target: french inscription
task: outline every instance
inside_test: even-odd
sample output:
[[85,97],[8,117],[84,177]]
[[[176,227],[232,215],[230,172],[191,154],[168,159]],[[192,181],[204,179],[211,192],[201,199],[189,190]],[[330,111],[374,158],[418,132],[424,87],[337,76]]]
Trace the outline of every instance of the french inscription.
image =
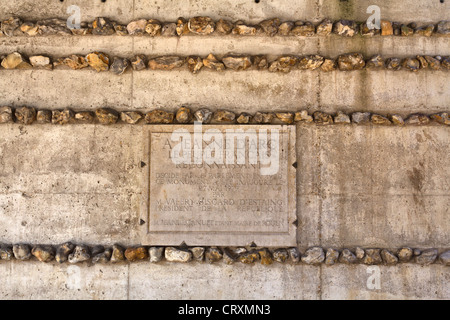
[[[149,244],[179,244],[183,241],[189,245],[244,245],[254,242],[260,245],[295,245],[295,233],[292,223],[295,219],[295,169],[291,166],[295,161],[295,131],[292,126],[216,126],[208,125],[194,130],[193,126],[160,126],[149,131],[149,167],[147,212],[143,212],[146,223],[144,237]],[[213,132],[213,137],[207,134]]]

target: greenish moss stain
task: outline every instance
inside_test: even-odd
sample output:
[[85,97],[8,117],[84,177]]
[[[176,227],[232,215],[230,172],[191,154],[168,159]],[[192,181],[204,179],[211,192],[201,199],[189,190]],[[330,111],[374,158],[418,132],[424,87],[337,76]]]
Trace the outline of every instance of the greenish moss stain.
[[353,20],[355,15],[355,9],[354,0],[350,0],[344,1],[338,0],[339,14],[342,19]]

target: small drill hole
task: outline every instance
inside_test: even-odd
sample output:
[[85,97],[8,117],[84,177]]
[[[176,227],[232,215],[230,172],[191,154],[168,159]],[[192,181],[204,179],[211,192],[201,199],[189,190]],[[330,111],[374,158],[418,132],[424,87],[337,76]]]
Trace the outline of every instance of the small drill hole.
[[444,0],[440,0],[440,3],[444,3]]
[[259,0],[253,0],[256,2],[254,3],[259,3],[261,1]]

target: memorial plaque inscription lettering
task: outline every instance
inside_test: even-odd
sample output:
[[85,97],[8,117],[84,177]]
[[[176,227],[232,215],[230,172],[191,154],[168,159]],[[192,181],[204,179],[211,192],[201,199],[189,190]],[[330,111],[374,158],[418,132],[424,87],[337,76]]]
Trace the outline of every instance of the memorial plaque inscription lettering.
[[149,127],[148,145],[145,152],[149,164],[145,184],[148,189],[144,194],[141,207],[142,243],[148,245],[178,245],[184,242],[188,245],[216,245],[239,246],[254,244],[261,246],[288,246],[296,244],[296,228],[293,223],[296,219],[295,155],[295,126],[277,125],[264,126],[250,125],[197,125],[191,126],[177,125]]

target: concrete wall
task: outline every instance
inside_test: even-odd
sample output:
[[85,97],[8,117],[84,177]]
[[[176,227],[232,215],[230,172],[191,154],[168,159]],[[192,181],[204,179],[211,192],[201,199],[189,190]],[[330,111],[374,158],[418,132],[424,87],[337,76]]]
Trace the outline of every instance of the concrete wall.
[[[450,237],[449,207],[450,163],[448,155],[449,128],[441,125],[390,127],[346,125],[320,126],[297,123],[297,156],[298,246],[303,251],[310,246],[399,248],[404,247],[449,249]],[[419,72],[371,70],[345,72],[293,71],[287,74],[252,71],[216,73],[205,69],[195,76],[186,70],[127,72],[121,76],[87,70],[0,70],[0,104],[18,107],[25,105],[43,109],[95,110],[100,107],[147,111],[160,106],[171,111],[185,104],[193,108],[227,109],[237,112],[319,110],[332,113],[362,111],[407,115],[416,112],[430,113],[448,111],[450,92],[449,72],[425,70]],[[140,166],[145,140],[142,125],[69,125],[65,126],[2,124],[0,130],[0,243],[58,244],[64,242],[111,245],[118,242],[124,245],[139,245],[138,222],[143,170]],[[381,267],[381,289],[369,289],[367,267],[363,265],[308,266],[276,263],[270,266],[252,265],[149,263],[94,265],[45,264],[35,261],[0,261],[0,299],[298,299],[450,299],[448,267],[438,264],[423,266],[408,264]],[[47,1],[38,5],[33,0],[20,0],[0,4],[0,19],[14,14],[31,19],[67,17],[66,9],[71,3],[81,6],[83,22],[103,15],[123,23],[142,17],[173,21],[180,16],[208,15],[215,19],[243,20],[253,23],[272,17],[288,20],[320,21],[324,18],[365,20],[369,15],[364,11],[371,4],[380,5],[383,19],[404,22],[436,22],[448,18],[449,2],[407,0],[398,5],[388,1],[260,1],[184,1],[110,0],[106,2],[86,0]],[[16,38],[0,37],[0,53],[18,51],[28,55],[43,54],[62,56],[74,53],[84,54],[97,50],[118,56],[177,54],[239,53],[276,55],[317,53],[332,57],[347,52],[401,57],[419,54],[450,55],[449,37],[383,37],[346,39],[332,35],[325,38],[244,37],[190,36],[179,38],[148,38],[109,36]]]
[[[302,249],[316,245],[339,248],[356,246],[373,247],[400,247],[404,245],[445,248],[450,242],[449,233],[450,223],[448,219],[449,209],[450,162],[447,156],[448,128],[440,125],[395,127],[383,127],[348,125],[320,126],[304,124],[297,124],[297,157],[298,213],[300,224],[298,230],[298,243]],[[70,240],[76,243],[109,244],[119,242],[128,245],[140,244],[137,227],[140,196],[145,188],[143,177],[148,169],[138,166],[146,158],[143,152],[146,141],[146,130],[140,125],[135,126],[119,124],[113,126],[91,125],[72,125],[64,126],[3,124],[2,131],[0,163],[2,175],[0,183],[0,206],[3,210],[0,220],[0,241],[8,243],[22,242],[56,244]]]

